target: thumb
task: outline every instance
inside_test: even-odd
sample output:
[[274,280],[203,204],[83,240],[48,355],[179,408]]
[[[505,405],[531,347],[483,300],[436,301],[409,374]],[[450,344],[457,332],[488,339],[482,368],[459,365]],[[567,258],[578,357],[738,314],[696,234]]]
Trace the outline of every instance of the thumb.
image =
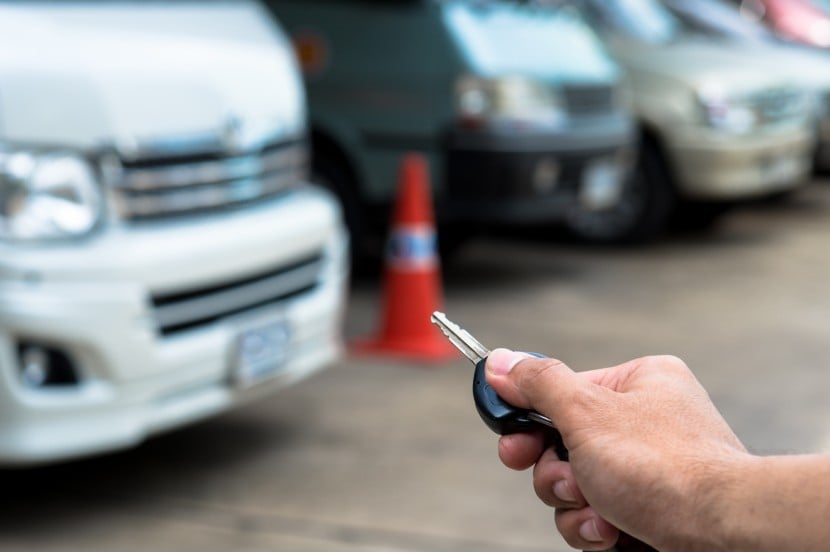
[[487,382],[503,400],[517,407],[535,410],[550,417],[555,423],[562,423],[575,404],[575,397],[591,386],[588,382],[578,377],[576,373],[561,361],[550,358],[538,358],[525,353],[499,348],[491,351],[486,363],[486,374]]

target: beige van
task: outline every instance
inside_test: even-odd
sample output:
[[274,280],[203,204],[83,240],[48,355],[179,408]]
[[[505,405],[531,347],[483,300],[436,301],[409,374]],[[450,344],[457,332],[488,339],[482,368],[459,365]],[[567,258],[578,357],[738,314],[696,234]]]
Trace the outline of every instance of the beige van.
[[[657,0],[583,0],[584,13],[626,71],[632,107],[640,123],[642,144],[640,196],[631,200],[631,210],[641,210],[650,230],[655,231],[679,214],[707,220],[731,203],[794,189],[804,183],[811,168],[811,157],[816,137],[810,119],[809,93],[782,73],[777,73],[745,47],[717,42],[691,32]],[[615,213],[593,211],[571,219],[578,233],[602,240]]]

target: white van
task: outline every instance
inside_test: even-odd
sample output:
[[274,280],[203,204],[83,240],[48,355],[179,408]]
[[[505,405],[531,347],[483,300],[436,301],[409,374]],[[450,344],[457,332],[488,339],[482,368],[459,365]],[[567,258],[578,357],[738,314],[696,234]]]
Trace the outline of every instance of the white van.
[[325,192],[307,184],[306,113],[302,85],[289,43],[258,4],[243,2],[132,2],[104,1],[0,3],[0,464],[20,464],[57,460],[131,446],[147,436],[201,419],[293,382],[331,363],[340,352],[340,324],[347,270],[347,239],[336,202]]

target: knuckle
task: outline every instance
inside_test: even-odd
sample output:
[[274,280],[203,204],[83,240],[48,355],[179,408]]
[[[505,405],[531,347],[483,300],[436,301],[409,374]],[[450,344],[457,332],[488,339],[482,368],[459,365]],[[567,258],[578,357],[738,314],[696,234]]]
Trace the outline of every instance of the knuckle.
[[541,454],[542,450],[541,440],[539,437],[522,434],[511,434],[500,437],[498,444],[499,457],[503,464],[509,468],[516,470],[524,470],[532,466],[537,460]]
[[603,409],[604,403],[598,396],[599,390],[592,386],[577,386],[559,390],[559,401],[561,404],[558,414],[560,418],[558,422],[567,427],[580,423],[580,421],[593,420],[597,414]]
[[690,372],[690,370],[685,362],[679,357],[672,355],[656,355],[643,358],[643,364],[652,370],[656,370],[665,373],[682,374],[686,374]]
[[555,494],[554,490],[554,486],[557,481],[566,478],[559,461],[552,458],[551,450],[547,450],[535,465],[533,469],[533,485],[535,493],[540,500],[547,505],[553,507],[560,507],[565,506],[565,502],[561,501]]
[[680,358],[676,356],[672,355],[663,355],[658,356],[665,365],[675,369],[688,370],[686,363]]
[[579,522],[573,515],[573,511],[569,509],[565,509],[557,508],[554,517],[557,529],[561,535],[570,546],[576,549],[583,549],[584,543],[580,537],[578,532]]
[[547,483],[541,479],[533,478],[533,488],[536,495],[545,505],[552,507],[560,507],[564,506],[556,498],[552,491],[552,483]]
[[568,400],[573,408],[581,412],[589,411],[590,412],[595,411],[600,405],[596,396],[596,390],[592,387],[581,387],[571,390]]
[[[555,518],[557,529],[571,547],[587,551],[604,551],[611,550],[617,540],[618,532],[605,521],[596,519],[596,514],[590,506],[584,509],[556,509]],[[598,533],[600,533],[598,541],[589,541],[580,535],[580,527],[591,518],[595,518],[595,526]]]
[[559,461],[552,449],[547,451],[546,455],[534,468],[533,483],[536,494],[542,502],[549,506],[557,508],[572,508],[584,506],[585,501],[579,488],[574,480],[568,463]]

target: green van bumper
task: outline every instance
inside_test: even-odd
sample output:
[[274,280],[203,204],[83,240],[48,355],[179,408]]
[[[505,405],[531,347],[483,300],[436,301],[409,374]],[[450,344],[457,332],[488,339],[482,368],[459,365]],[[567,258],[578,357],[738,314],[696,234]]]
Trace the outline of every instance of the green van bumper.
[[599,173],[616,174],[616,178],[623,179],[627,173],[633,144],[632,127],[626,118],[618,125],[609,127],[605,133],[577,133],[565,135],[503,136],[457,132],[451,136],[446,154],[444,194],[439,206],[441,216],[447,219],[466,221],[487,221],[505,223],[558,223],[578,201],[582,188],[590,185]]

